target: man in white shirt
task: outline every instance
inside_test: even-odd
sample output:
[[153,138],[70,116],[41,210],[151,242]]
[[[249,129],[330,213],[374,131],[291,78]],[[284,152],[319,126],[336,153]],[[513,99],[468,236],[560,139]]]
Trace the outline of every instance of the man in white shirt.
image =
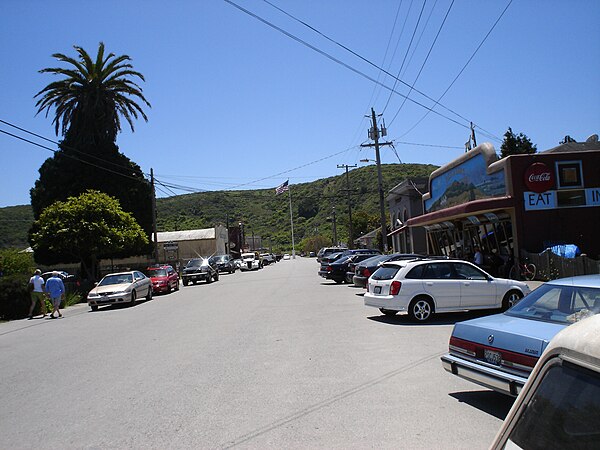
[[475,253],[474,254],[474,262],[477,266],[481,267],[483,264],[483,255],[478,246],[475,246],[474,249]]
[[31,295],[31,305],[29,313],[29,320],[33,319],[33,312],[35,308],[37,301],[39,301],[41,306],[42,318],[46,316],[46,310],[44,290],[45,284],[44,280],[41,276],[41,270],[36,269],[33,276],[29,279],[29,287]]

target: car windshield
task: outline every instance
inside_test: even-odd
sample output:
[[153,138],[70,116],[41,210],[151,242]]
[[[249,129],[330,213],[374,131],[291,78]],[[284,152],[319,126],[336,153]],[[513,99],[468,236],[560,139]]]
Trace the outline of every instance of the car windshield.
[[530,319],[563,324],[568,324],[576,322],[590,316],[600,313],[600,288],[584,287],[579,287],[571,285],[545,284],[535,290],[506,312],[507,315]]
[[386,261],[388,260],[390,256],[388,255],[380,255],[366,259],[359,265],[366,267],[376,266],[377,265],[381,262]]
[[246,254],[242,254],[242,258],[245,259],[253,259],[255,258],[255,254],[253,253],[244,253]]
[[158,277],[167,276],[167,270],[165,269],[149,269],[148,272],[148,276],[151,277]]
[[203,266],[208,265],[208,259],[206,258],[199,258],[197,259],[193,259],[188,262],[186,266],[186,268],[190,268],[199,267]]
[[377,280],[388,280],[393,279],[401,267],[396,265],[384,265],[377,269],[371,276],[372,279]]
[[102,279],[98,285],[103,286],[121,284],[131,284],[133,281],[133,274],[115,274],[113,275],[108,275]]
[[215,259],[216,262],[226,262],[226,255],[219,255],[221,256],[216,256]]

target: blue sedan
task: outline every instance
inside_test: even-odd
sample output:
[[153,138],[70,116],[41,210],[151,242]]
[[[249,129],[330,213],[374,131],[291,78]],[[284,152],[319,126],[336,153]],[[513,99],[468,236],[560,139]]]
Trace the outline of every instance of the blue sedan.
[[454,327],[449,345],[449,353],[441,357],[443,367],[450,373],[475,383],[508,395],[517,396],[539,358],[553,336],[565,327],[586,317],[600,313],[600,275],[587,275],[556,280],[545,283],[504,313],[457,323]]

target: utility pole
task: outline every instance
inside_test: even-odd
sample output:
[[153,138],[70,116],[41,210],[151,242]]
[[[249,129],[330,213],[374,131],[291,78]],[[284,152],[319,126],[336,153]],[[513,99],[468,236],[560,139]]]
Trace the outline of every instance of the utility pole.
[[333,237],[334,241],[333,245],[336,246],[338,245],[337,233],[336,220],[336,213],[335,206],[333,206],[332,216],[333,228]]
[[471,135],[471,139],[473,144],[473,148],[477,147],[476,139],[475,134],[474,124],[471,121],[470,123]]
[[151,188],[152,192],[151,193],[152,197],[151,202],[152,226],[153,238],[153,250],[154,262],[158,265],[158,253],[157,230],[157,224],[156,203],[155,184],[153,170],[151,167],[150,171],[151,179]]
[[392,145],[392,142],[379,142],[380,133],[382,137],[387,136],[387,131],[384,124],[380,130],[377,125],[377,117],[373,108],[371,108],[372,127],[369,131],[369,138],[374,140],[374,144],[361,144],[361,147],[375,147],[376,159],[378,174],[378,182],[380,211],[381,233],[382,241],[381,248],[384,252],[388,252],[386,221],[384,201],[384,196],[381,169],[381,164],[379,147],[382,146]]
[[356,163],[355,165],[349,166],[351,165],[337,165],[337,168],[341,169],[345,168],[346,180],[346,188],[348,205],[349,227],[349,237],[348,248],[353,249],[353,225],[352,221],[351,198],[350,194],[349,175],[349,168],[353,167],[357,167]]

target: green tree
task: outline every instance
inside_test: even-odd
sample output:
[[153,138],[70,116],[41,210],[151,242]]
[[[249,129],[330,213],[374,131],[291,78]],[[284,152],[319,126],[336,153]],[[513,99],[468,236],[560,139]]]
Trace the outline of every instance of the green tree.
[[99,190],[119,199],[123,208],[132,213],[148,234],[151,229],[151,188],[139,166],[120,153],[116,143],[117,134],[121,131],[121,121],[125,119],[133,132],[135,118],[148,119],[141,106],[150,106],[135,79],[145,80],[143,75],[132,68],[130,56],[116,56],[112,53],[105,55],[104,44],[100,42],[95,60],[82,48],[75,46],[77,57],[73,58],[60,53],[52,55],[67,67],[43,68],[40,72],[63,77],[49,84],[36,94],[38,113],[54,111],[53,122],[56,134],[64,137],[54,157],[46,160],[40,168],[40,177],[31,190],[31,203],[35,219],[39,218],[43,210],[56,201],[79,195],[89,189]]
[[2,276],[6,276],[18,274],[31,275],[34,269],[34,262],[31,253],[24,252],[13,249],[0,249],[0,273]]
[[533,145],[529,138],[522,133],[515,135],[510,127],[504,135],[504,140],[501,146],[501,157],[503,158],[510,155],[527,154],[531,154],[536,153],[537,147]]
[[116,257],[142,253],[148,243],[147,237],[132,215],[122,210],[118,200],[100,192],[91,190],[77,197],[70,197],[66,202],[57,202],[44,210],[30,231],[30,239],[37,262],[47,264],[79,262],[89,279],[95,279],[98,259]]

